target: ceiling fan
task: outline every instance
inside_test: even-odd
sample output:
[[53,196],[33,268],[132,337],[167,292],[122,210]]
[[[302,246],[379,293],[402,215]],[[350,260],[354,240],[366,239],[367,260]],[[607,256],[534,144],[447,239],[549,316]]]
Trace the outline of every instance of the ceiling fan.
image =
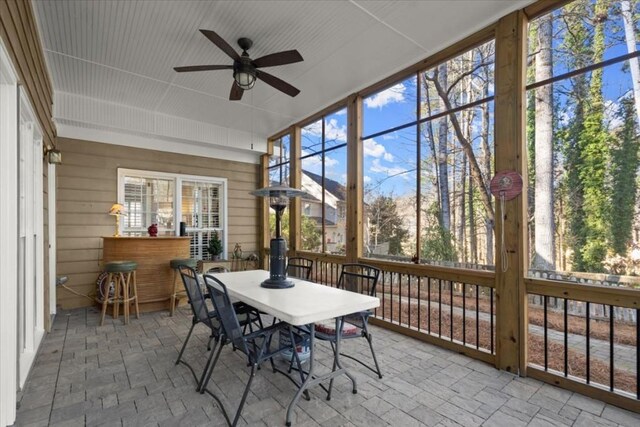
[[254,60],[249,57],[247,50],[251,48],[253,41],[247,38],[239,38],[238,44],[242,50],[241,56],[223,39],[215,31],[201,29],[200,32],[230,57],[234,60],[233,65],[202,65],[175,67],[174,70],[178,72],[208,71],[213,70],[233,69],[234,81],[231,88],[229,100],[240,100],[245,90],[251,89],[255,84],[257,78],[292,97],[296,96],[301,90],[280,79],[259,69],[260,68],[289,64],[304,61],[298,50],[289,50],[263,56]]

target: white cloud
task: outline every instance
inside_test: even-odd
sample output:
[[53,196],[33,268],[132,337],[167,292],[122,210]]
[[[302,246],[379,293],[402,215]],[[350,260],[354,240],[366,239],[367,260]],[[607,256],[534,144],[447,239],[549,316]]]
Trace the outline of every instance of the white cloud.
[[404,95],[406,88],[403,83],[399,83],[370,97],[364,100],[366,107],[371,108],[380,108],[390,103],[397,102],[401,102],[405,99]]
[[[308,157],[302,160],[302,169],[313,173],[320,174],[322,173],[322,158],[319,154],[314,156]],[[301,150],[301,154],[303,157],[311,153],[306,150]]]
[[[322,156],[318,154],[310,157],[308,157],[302,160],[302,167],[303,169],[319,175],[322,173]],[[336,159],[329,156],[325,156],[325,168],[329,168],[336,167],[340,162]],[[301,156],[303,157],[311,153],[306,150],[301,150]]]
[[379,144],[373,139],[366,139],[363,144],[363,151],[365,156],[369,156],[377,158],[381,157],[387,151],[383,145]]
[[325,168],[328,167],[333,167],[338,165],[339,163],[339,161],[338,160],[328,156],[325,156]]
[[[338,125],[337,119],[333,118],[325,121],[325,136],[326,140],[334,140],[344,142],[346,142],[347,138],[347,132],[346,125],[342,126]],[[318,137],[322,136],[322,121],[317,121],[303,128],[302,129],[302,134]]]
[[371,172],[384,174],[390,177],[392,176],[405,175],[409,170],[399,167],[391,167],[385,166],[380,164],[380,159],[374,159],[370,168],[369,169]]
[[363,144],[363,150],[364,156],[368,156],[376,158],[382,158],[387,161],[393,161],[394,157],[391,153],[387,152],[385,147],[381,144],[377,143],[374,139],[366,139]]
[[302,128],[301,132],[304,134],[307,134],[315,136],[321,136],[322,132],[322,122],[320,121],[316,121],[309,125]]
[[619,105],[615,101],[609,100],[605,100],[604,105],[604,120],[605,124],[609,130],[613,130],[623,126],[624,122],[619,115]]
[[325,140],[334,140],[339,141],[346,142],[347,138],[347,133],[346,126],[339,126],[336,119],[331,119],[325,122]]
[[365,176],[364,174],[363,179],[364,184],[369,184],[371,181],[372,180],[370,176],[366,175]]

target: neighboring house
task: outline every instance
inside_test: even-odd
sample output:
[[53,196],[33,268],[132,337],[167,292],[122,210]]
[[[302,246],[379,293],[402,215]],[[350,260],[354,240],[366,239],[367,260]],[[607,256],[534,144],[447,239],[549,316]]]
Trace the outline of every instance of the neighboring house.
[[[334,253],[343,251],[345,242],[346,218],[346,187],[338,182],[325,177],[324,182],[324,192],[325,232],[326,252]],[[302,188],[308,195],[302,198],[302,214],[312,219],[316,222],[318,230],[322,230],[322,185],[323,181],[321,176],[308,171],[302,170]]]

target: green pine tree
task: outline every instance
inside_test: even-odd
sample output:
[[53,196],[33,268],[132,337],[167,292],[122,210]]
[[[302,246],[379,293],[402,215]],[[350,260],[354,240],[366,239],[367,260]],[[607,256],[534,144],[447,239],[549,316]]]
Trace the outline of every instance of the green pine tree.
[[423,229],[421,257],[428,261],[457,261],[458,259],[454,243],[454,237],[452,233],[441,226],[438,220],[439,209],[438,205],[435,201],[427,210],[423,211],[426,224]]
[[[314,220],[306,216],[302,215],[301,218],[301,230],[302,250],[321,250],[321,231]],[[290,242],[289,237],[289,210],[286,209],[281,219],[282,237],[288,242]],[[271,236],[275,236],[275,213],[270,213],[269,219]]]
[[611,203],[611,243],[614,253],[625,256],[631,243],[632,233],[632,228],[637,190],[636,172],[639,166],[638,151],[640,140],[635,131],[636,117],[634,102],[631,97],[626,97],[621,101],[618,116],[624,124],[616,132],[617,145],[612,151],[612,166],[611,170],[612,178]]
[[[572,266],[573,271],[584,271],[583,253],[582,249],[585,245],[585,217],[583,209],[584,190],[580,175],[582,164],[579,141],[584,128],[585,107],[587,100],[589,82],[585,73],[572,78],[567,95],[568,100],[566,108],[572,111],[571,120],[558,131],[563,161],[563,177],[556,202],[566,207],[567,227],[563,239],[568,247],[573,249]],[[562,16],[558,16],[557,22],[564,22],[566,26],[561,50],[571,53],[557,57],[564,62],[567,69],[578,69],[587,65],[589,61],[589,46],[591,42],[591,36],[584,22],[585,17],[590,6],[588,0],[580,0],[572,3],[561,9]]]
[[389,242],[389,255],[403,255],[403,250],[402,245],[407,239],[409,235],[409,231],[404,226],[402,218],[398,214],[396,202],[392,197],[382,195],[375,198],[368,208],[371,226],[372,226],[372,234],[375,234],[375,243],[379,244]]
[[[598,68],[592,72],[589,90],[588,101],[585,108],[584,127],[579,136],[579,145],[581,165],[579,172],[579,177],[584,189],[583,209],[584,213],[584,233],[585,243],[581,250],[584,271],[595,272],[603,271],[602,262],[606,256],[608,244],[607,240],[608,228],[609,201],[606,185],[606,177],[609,159],[608,136],[603,124],[604,116],[604,100],[602,92],[603,70]],[[605,33],[604,29],[608,7],[604,0],[597,0],[595,4],[594,17],[594,28],[592,61],[596,63],[602,61],[605,48]]]

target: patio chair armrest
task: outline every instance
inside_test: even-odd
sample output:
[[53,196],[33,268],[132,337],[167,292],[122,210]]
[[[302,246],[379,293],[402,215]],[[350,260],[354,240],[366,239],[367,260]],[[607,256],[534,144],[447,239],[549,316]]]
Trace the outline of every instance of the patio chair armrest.
[[344,317],[344,322],[360,327],[361,327],[361,323],[367,322],[369,317],[374,313],[367,310],[368,311],[363,311],[350,314]]
[[309,335],[310,333],[310,329],[308,325],[293,326],[292,324],[291,328],[294,335],[299,335],[297,336],[305,335]]
[[253,332],[243,336],[247,340],[252,340],[259,337],[269,338],[271,336],[276,332],[286,328],[290,325],[284,322],[279,322],[275,324]]
[[248,312],[252,310],[254,308],[241,301],[239,301],[232,304],[236,313],[239,314]]

